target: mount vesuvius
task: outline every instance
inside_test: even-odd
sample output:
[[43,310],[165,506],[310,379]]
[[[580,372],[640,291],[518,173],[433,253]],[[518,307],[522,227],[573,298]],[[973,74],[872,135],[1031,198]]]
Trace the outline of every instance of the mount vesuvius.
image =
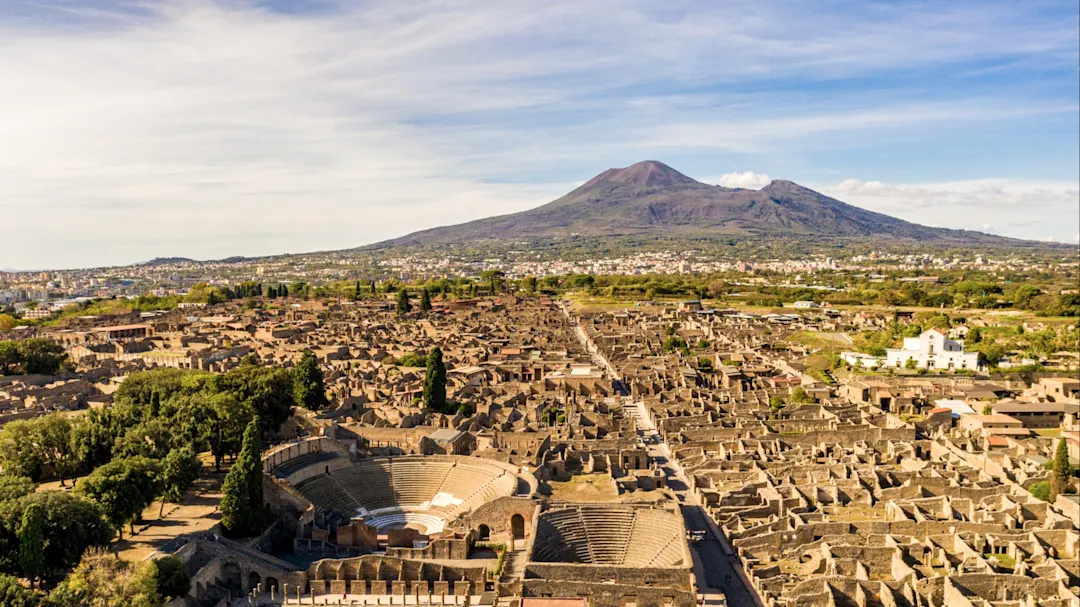
[[621,169],[608,169],[564,196],[545,205],[522,212],[420,231],[365,248],[451,245],[488,240],[544,238],[575,235],[598,237],[635,234],[669,237],[735,236],[750,237],[827,237],[843,239],[874,237],[891,240],[933,241],[943,244],[1024,245],[1033,243],[972,231],[927,227],[850,205],[789,181],[776,180],[759,190],[723,187],[701,183],[658,161],[643,161]]

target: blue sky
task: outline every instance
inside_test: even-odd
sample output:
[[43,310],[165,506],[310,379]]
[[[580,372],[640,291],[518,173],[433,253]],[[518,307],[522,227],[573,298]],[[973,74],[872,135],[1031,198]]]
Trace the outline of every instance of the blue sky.
[[170,254],[202,258],[333,249],[360,245],[429,227],[522,210],[553,199],[606,168],[657,158],[702,181],[758,188],[777,178],[792,180],[860,206],[931,225],[982,230],[1017,237],[1075,242],[1080,236],[1079,21],[1075,2],[658,2],[622,0],[347,2],[224,2],[209,0],[138,2],[0,0],[0,206],[5,207],[0,267],[42,268],[122,264]]

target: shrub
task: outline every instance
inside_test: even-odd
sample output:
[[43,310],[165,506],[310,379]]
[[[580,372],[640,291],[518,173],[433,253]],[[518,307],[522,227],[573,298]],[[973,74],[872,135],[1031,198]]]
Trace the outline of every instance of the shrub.
[[1050,501],[1051,487],[1050,483],[1045,481],[1032,484],[1028,489],[1031,494],[1038,499],[1049,502]]

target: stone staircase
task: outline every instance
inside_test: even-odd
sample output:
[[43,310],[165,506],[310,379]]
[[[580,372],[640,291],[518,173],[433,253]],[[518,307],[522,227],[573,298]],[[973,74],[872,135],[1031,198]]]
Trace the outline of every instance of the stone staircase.
[[508,552],[506,557],[501,575],[499,581],[503,583],[517,581],[523,579],[527,557],[526,551],[522,548]]

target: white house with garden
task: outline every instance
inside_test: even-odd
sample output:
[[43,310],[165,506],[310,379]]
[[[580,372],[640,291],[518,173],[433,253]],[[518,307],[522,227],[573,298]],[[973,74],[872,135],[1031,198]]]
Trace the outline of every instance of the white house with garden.
[[917,337],[904,339],[902,347],[887,349],[886,363],[889,368],[904,368],[910,366],[908,361],[914,361],[914,368],[939,369],[976,369],[978,365],[978,353],[964,350],[963,340],[949,339],[944,330],[935,328],[927,330]]

